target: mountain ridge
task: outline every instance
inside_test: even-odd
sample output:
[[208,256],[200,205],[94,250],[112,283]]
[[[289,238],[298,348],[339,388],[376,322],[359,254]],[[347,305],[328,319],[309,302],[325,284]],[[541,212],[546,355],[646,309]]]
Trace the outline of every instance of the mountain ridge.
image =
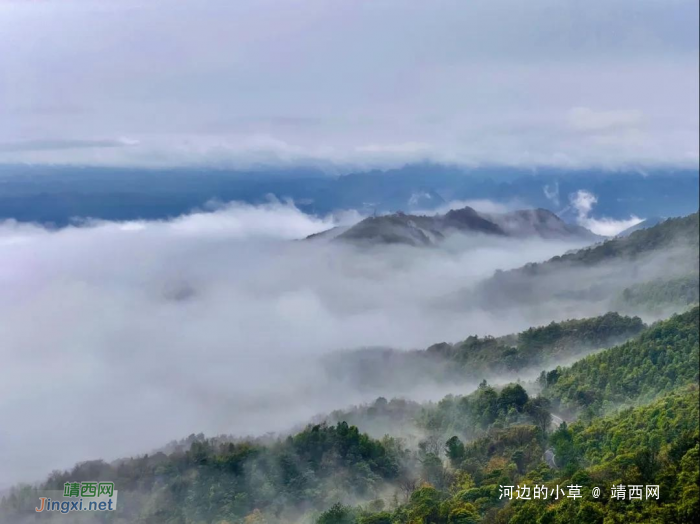
[[[535,303],[557,298],[565,301],[585,299],[592,301],[609,300],[632,286],[661,279],[666,281],[689,277],[697,278],[698,250],[698,212],[684,217],[668,219],[650,228],[637,230],[624,237],[618,237],[538,263],[531,263],[508,271],[498,271],[491,277],[478,285],[476,291],[490,307],[501,305],[511,306],[525,302]],[[592,278],[583,278],[584,272]]]
[[542,208],[521,210],[504,213],[480,213],[471,207],[467,206],[450,210],[444,214],[428,215],[412,215],[399,212],[387,215],[368,217],[341,232],[334,228],[312,235],[306,238],[330,238],[335,241],[372,244],[401,244],[415,246],[435,246],[454,233],[492,235],[490,236],[525,238],[534,237],[551,240],[556,239],[572,239],[590,241],[597,241],[603,238],[580,226],[566,223],[551,211]]

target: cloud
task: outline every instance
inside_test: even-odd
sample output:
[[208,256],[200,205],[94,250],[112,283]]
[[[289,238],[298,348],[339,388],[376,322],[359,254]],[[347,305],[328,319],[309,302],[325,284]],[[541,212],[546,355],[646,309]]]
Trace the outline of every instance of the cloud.
[[603,217],[598,219],[589,216],[599,199],[592,193],[586,190],[579,190],[569,196],[571,206],[577,211],[577,223],[587,228],[597,234],[605,236],[614,236],[627,229],[643,221],[643,219],[633,215],[628,219],[618,220]]
[[[62,147],[1,151],[0,162],[15,162],[150,166],[250,166],[260,164],[310,164],[332,167],[389,167],[420,159],[464,164],[549,165],[563,166],[698,165],[698,4],[692,0],[626,2],[619,0],[561,4],[550,0],[493,2],[446,0],[439,10],[419,0],[341,2],[339,7],[320,0],[257,1],[183,0],[176,2],[133,0],[106,2],[87,1],[3,3],[0,37],[0,69],[15,81],[0,85],[0,142],[8,144],[63,140],[76,143],[96,137],[114,140],[126,135],[140,142],[132,147]],[[42,34],[42,46],[26,35]]]
[[586,132],[599,132],[638,127],[643,121],[643,116],[640,111],[632,110],[597,111],[584,107],[579,107],[569,110],[568,119],[569,124],[574,130]]
[[576,210],[578,212],[579,218],[586,218],[590,213],[598,200],[596,196],[590,192],[585,190],[580,190],[570,195],[570,200],[571,204]]
[[77,461],[100,458],[112,459],[151,450],[190,433],[249,435],[284,430],[321,412],[372,399],[378,392],[355,388],[326,374],[318,358],[340,349],[380,345],[401,348],[425,347],[439,340],[460,340],[470,334],[495,334],[516,331],[538,321],[536,309],[498,314],[446,303],[444,298],[492,274],[495,268],[506,269],[566,251],[574,246],[557,242],[456,239],[442,251],[396,247],[369,251],[331,243],[295,241],[349,217],[307,217],[290,203],[272,201],[262,206],[232,204],[166,221],[92,222],[55,231],[8,221],[0,225],[0,245],[4,251],[0,268],[0,329],[2,333],[0,377],[0,441],[1,485],[40,479],[54,468],[67,468]]
[[93,140],[77,139],[59,139],[29,140],[14,142],[0,142],[0,153],[8,153],[63,150],[88,149],[115,148],[133,146],[138,144],[138,140],[123,138],[118,139]]
[[356,147],[356,151],[362,153],[397,155],[418,155],[427,156],[431,153],[432,148],[429,144],[414,142],[405,142],[407,143],[391,144],[373,144],[360,146]]
[[556,180],[552,186],[548,185],[543,186],[543,191],[547,199],[553,202],[556,206],[560,206],[559,189],[559,184]]

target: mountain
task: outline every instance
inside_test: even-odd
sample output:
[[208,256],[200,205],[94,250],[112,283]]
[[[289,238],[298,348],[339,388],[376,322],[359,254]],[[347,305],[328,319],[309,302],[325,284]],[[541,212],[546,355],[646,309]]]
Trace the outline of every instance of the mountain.
[[343,381],[363,390],[373,390],[380,394],[387,391],[410,391],[419,384],[457,384],[481,379],[495,380],[504,375],[535,376],[552,362],[559,364],[572,362],[581,357],[625,341],[639,334],[645,327],[640,318],[622,316],[616,313],[609,313],[597,317],[553,322],[545,326],[533,327],[519,333],[497,337],[489,336],[470,336],[457,343],[438,342],[423,350],[396,350],[385,348],[369,348],[332,354],[324,358],[324,371],[334,380]]
[[679,244],[697,248],[699,243],[699,233],[698,212],[685,217],[669,219],[649,228],[636,231],[626,237],[608,240],[601,244],[559,257],[555,257],[548,262],[533,266],[543,266],[571,263],[586,265],[595,265],[615,259],[623,261],[629,261],[637,259],[652,252],[670,248]]
[[[569,368],[558,368],[542,374],[543,395],[536,396],[529,384],[510,384],[495,388],[484,381],[470,395],[448,395],[436,403],[417,403],[380,399],[355,414],[362,423],[373,418],[388,420],[388,435],[376,440],[345,420],[310,425],[289,437],[256,441],[191,435],[172,451],[107,462],[96,460],[79,463],[70,471],[54,471],[41,486],[17,486],[0,503],[0,523],[38,522],[34,509],[45,490],[62,490],[66,482],[111,481],[119,488],[119,507],[112,520],[117,524],[156,522],[195,524],[202,522],[356,524],[546,522],[561,524],[572,522],[694,522],[698,511],[698,462],[700,439],[698,433],[698,307],[658,323],[630,341],[580,361]],[[580,486],[581,500],[564,496],[511,500],[500,495],[503,486],[525,486],[555,489]],[[622,483],[626,485],[654,485],[660,488],[659,500],[610,500],[611,485]],[[417,427],[419,442],[411,449],[404,438],[393,436],[401,426]],[[605,337],[610,321],[602,318],[586,326],[593,338]],[[584,411],[582,419],[564,421],[552,412],[564,406]],[[589,498],[593,487],[603,488],[599,501]],[[618,403],[632,407],[608,413]],[[72,521],[92,522],[81,513]],[[574,334],[580,325],[571,324],[568,331]],[[546,329],[537,338],[550,339]]]
[[331,240],[335,238],[348,230],[352,226],[337,226],[326,230],[306,236],[305,240]]
[[[412,434],[429,436],[419,443],[423,467],[415,475],[420,480],[400,508],[369,511],[360,507],[335,507],[324,515],[345,515],[345,522],[363,524],[367,522],[394,523],[431,522],[442,524],[461,522],[515,523],[548,522],[555,524],[601,522],[693,522],[700,508],[698,493],[698,368],[700,352],[698,345],[699,313],[697,307],[659,323],[628,342],[586,358],[568,368],[560,367],[540,375],[545,395],[535,396],[529,385],[511,384],[498,388],[482,382],[476,391],[467,395],[449,395],[438,402],[419,405],[397,399],[378,399],[372,404],[332,414],[331,419],[352,420],[364,427],[397,427]],[[581,486],[581,492],[590,494],[593,487],[605,487],[598,502],[585,496],[577,502],[566,496],[546,499],[531,496],[525,500],[502,500],[503,486],[535,486],[546,486],[548,492],[571,484]],[[658,485],[668,496],[627,504],[609,499],[610,486],[623,482],[632,485]],[[581,420],[571,420],[572,412],[566,412],[568,423],[553,412],[572,408],[582,413]],[[414,520],[419,515],[433,515],[430,520]],[[317,523],[338,521],[318,519]],[[615,520],[622,513],[626,520]]]
[[589,240],[602,240],[603,237],[596,235],[587,229],[581,226],[564,222],[555,214],[545,209],[533,209],[521,210],[510,213],[496,214],[484,214],[483,216],[495,223],[508,235],[519,237],[536,236],[546,239],[565,239],[573,237],[578,237]]
[[565,369],[558,368],[541,376],[544,392],[559,409],[576,410],[587,409],[597,413],[611,410],[618,405],[651,401],[659,395],[684,385],[698,382],[700,330],[700,309],[696,306],[688,311],[656,324],[632,340],[583,359]]
[[[684,306],[688,303],[686,297],[691,296],[680,282],[698,281],[698,257],[699,237],[698,212],[685,217],[668,219],[650,228],[636,231],[625,237],[617,237],[580,250],[554,257],[542,263],[531,263],[513,270],[496,272],[493,277],[478,285],[476,289],[469,291],[471,297],[475,292],[488,307],[505,307],[525,304],[543,304],[556,299],[558,308],[566,307],[568,303],[581,305],[582,301],[598,302],[605,311],[610,309],[612,301],[624,301],[623,293],[630,299],[639,296],[649,295],[650,291],[641,292],[635,288],[641,284],[655,282],[655,291],[666,282],[675,282],[669,289],[676,289],[683,295],[678,297],[677,306]],[[666,293],[665,299],[674,299]]]
[[619,237],[625,237],[638,230],[647,229],[656,225],[667,219],[663,217],[651,217],[639,223],[624,230],[617,235]]
[[434,217],[406,215],[400,212],[391,215],[372,217],[368,217],[338,236],[334,240],[379,244],[404,244],[416,246],[423,246],[434,245],[445,238]]
[[671,306],[688,306],[700,302],[700,291],[699,280],[697,272],[692,272],[675,278],[660,277],[653,280],[634,284],[624,289],[613,304],[615,309],[621,311],[630,311],[641,308],[645,309],[662,317],[664,310]]
[[584,189],[597,197],[597,201],[590,218],[626,219],[630,216],[676,216],[690,213],[698,208],[698,170],[655,169],[642,173],[636,170],[613,172],[601,169],[520,168],[505,166],[464,167],[422,163],[386,170],[359,171],[346,174],[330,174],[317,167],[279,168],[261,168],[249,171],[207,168],[148,169],[37,165],[0,165],[0,218],[65,226],[74,218],[92,217],[109,220],[165,219],[205,208],[208,201],[228,202],[239,201],[255,204],[267,202],[269,194],[281,200],[290,199],[305,213],[325,215],[341,209],[357,209],[365,214],[435,210],[449,201],[487,200],[505,204],[519,202],[525,207],[550,209],[573,221],[576,211],[569,206],[570,195]]
[[[475,233],[494,236],[523,238],[532,237],[547,239],[594,241],[602,238],[579,226],[567,224],[550,211],[544,209],[524,210],[500,214],[488,213],[479,213],[471,207],[467,206],[460,209],[449,210],[445,215],[438,214],[433,216],[417,215],[410,215],[400,212],[388,215],[369,217],[339,234],[333,235],[332,230],[319,234],[323,237],[331,237],[335,240],[374,244],[403,244],[415,246],[432,246],[438,244],[453,233],[471,234]],[[308,238],[319,238],[318,234]]]

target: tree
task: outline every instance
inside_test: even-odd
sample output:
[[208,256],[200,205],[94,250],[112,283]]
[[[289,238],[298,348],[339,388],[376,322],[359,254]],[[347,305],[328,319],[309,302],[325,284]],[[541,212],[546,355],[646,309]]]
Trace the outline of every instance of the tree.
[[538,396],[538,397],[528,400],[524,407],[524,411],[529,415],[541,431],[544,436],[551,425],[552,417],[550,411],[551,402],[545,397]]
[[457,436],[452,436],[446,443],[445,450],[447,455],[450,460],[452,466],[456,468],[464,458],[465,454],[465,446]]
[[345,506],[339,503],[336,503],[326,511],[322,513],[316,521],[316,524],[354,524],[356,519],[353,510],[349,506]]
[[422,461],[421,474],[423,479],[433,485],[440,488],[444,487],[445,477],[442,461],[439,456],[438,456],[429,452]]
[[502,411],[507,412],[510,407],[514,407],[519,413],[523,409],[529,398],[527,393],[523,387],[519,384],[509,384],[502,389],[498,399],[499,407]]

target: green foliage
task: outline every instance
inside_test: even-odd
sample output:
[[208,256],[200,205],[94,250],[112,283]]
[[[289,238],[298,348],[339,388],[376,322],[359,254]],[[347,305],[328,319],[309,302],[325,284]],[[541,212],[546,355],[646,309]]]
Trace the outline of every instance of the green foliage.
[[[374,440],[344,422],[333,426],[319,425],[311,426],[294,436],[268,445],[249,443],[220,442],[215,439],[192,438],[188,450],[167,455],[161,453],[125,460],[110,464],[99,461],[79,464],[68,472],[55,472],[41,488],[62,490],[66,481],[108,480],[115,482],[120,492],[119,503],[125,509],[119,513],[128,521],[193,523],[208,522],[238,522],[247,517],[253,522],[254,511],[259,510],[266,518],[300,515],[315,507],[329,507],[346,499],[375,495],[388,483],[398,478],[402,471],[402,445],[393,439]],[[27,497],[26,490],[16,490],[3,504],[5,510],[18,509]],[[345,506],[334,506],[330,522],[342,522],[333,519]],[[35,505],[38,498],[29,501]]]
[[[550,523],[591,523],[694,522],[700,510],[700,471],[698,465],[700,442],[698,411],[698,348],[699,311],[696,307],[687,312],[656,324],[633,340],[582,360],[569,368],[561,368],[543,373],[540,379],[547,396],[531,398],[519,384],[511,384],[498,391],[483,382],[474,394],[464,397],[448,396],[431,409],[424,408],[423,416],[431,428],[459,428],[472,437],[466,444],[457,435],[445,440],[445,452],[450,461],[452,481],[450,489],[436,487],[421,488],[420,505],[413,498],[393,513],[393,523],[410,524],[415,522],[441,524],[462,516],[479,522]],[[556,501],[530,500],[498,501],[498,486],[541,483],[551,488],[573,484],[582,485],[583,500],[562,499]],[[637,502],[610,500],[609,490],[613,484],[656,484],[660,485],[661,499]],[[565,421],[544,440],[550,421],[550,399],[558,406],[570,406],[586,415],[569,426]],[[608,417],[597,416],[603,409],[621,403],[635,405]],[[557,468],[553,469],[543,463],[543,454],[548,447],[554,453]],[[595,486],[602,487],[603,494],[600,500],[592,500],[590,490]],[[460,420],[472,428],[482,428],[483,433],[460,426]],[[460,504],[470,504],[470,511],[455,509]]]
[[[493,427],[504,427],[515,424],[534,423],[541,427],[543,418],[549,420],[549,412],[536,406],[546,406],[546,399],[531,399],[521,384],[509,384],[499,391],[485,383],[482,384],[474,393],[464,396],[447,396],[437,403],[424,406],[416,416],[416,425],[433,435],[463,437],[471,440],[485,434]],[[448,456],[459,451],[455,446],[452,450],[448,451]],[[457,443],[450,438],[452,445]]]
[[[653,325],[632,340],[583,359],[572,366],[543,372],[538,382],[543,394],[534,397],[535,384],[509,384],[498,389],[483,381],[473,393],[423,405],[380,398],[363,413],[393,421],[410,418],[427,437],[410,453],[398,438],[373,439],[348,422],[312,425],[292,436],[266,443],[210,439],[194,435],[164,452],[114,462],[90,461],[78,465],[69,472],[53,472],[40,489],[61,489],[65,481],[112,480],[120,490],[120,512],[108,518],[112,524],[160,522],[171,524],[270,524],[314,517],[316,524],[364,524],[581,523],[694,522],[700,511],[698,388],[700,310],[696,308]],[[575,340],[588,340],[594,345],[642,328],[641,320],[606,314],[595,319],[554,324],[499,339],[468,339],[467,346],[476,350],[474,360],[489,361],[482,348],[510,347],[519,355],[551,354]],[[520,484],[553,486],[582,485],[583,500],[499,500],[499,486]],[[36,487],[20,486],[11,490],[0,506],[12,523],[33,512],[39,494]],[[619,484],[659,484],[661,501],[610,501],[609,487]],[[553,427],[551,411],[564,408],[579,414],[578,420]],[[445,358],[469,361],[459,348],[446,345],[440,350]],[[590,490],[594,485],[604,489],[600,500],[591,500]],[[390,506],[380,499],[395,490]],[[545,461],[545,454],[555,454],[552,468]],[[356,506],[360,500],[375,502]]]
[[[517,426],[495,431],[489,436],[466,445],[462,462],[457,472],[468,471],[469,484],[464,490],[458,485],[447,491],[426,484],[415,490],[406,504],[397,508],[385,522],[396,524],[469,522],[566,524],[668,522],[693,523],[700,509],[698,500],[700,439],[698,413],[698,386],[693,385],[666,395],[650,405],[625,410],[611,417],[597,418],[591,423],[577,422],[569,426],[565,423],[552,433],[547,444],[538,439],[538,431],[533,426]],[[575,484],[581,486],[582,499],[574,500],[566,497],[528,500],[498,500],[498,485],[531,485],[544,485],[550,488]],[[659,484],[661,500],[623,501],[610,499],[609,492],[613,484]],[[540,462],[545,445],[552,445],[561,468],[553,470]],[[602,496],[597,501],[591,497],[591,489],[596,486],[602,488]],[[447,448],[460,448],[452,438]]]
[[531,328],[520,333],[503,337],[483,337],[471,336],[460,343],[452,345],[445,343],[436,344],[425,350],[429,357],[442,359],[458,366],[461,373],[483,376],[485,371],[514,371],[529,367],[536,367],[549,361],[581,356],[594,350],[612,346],[640,333],[645,327],[640,318],[622,316],[617,313],[608,313],[601,316],[590,318],[553,322],[546,326]]
[[464,459],[465,453],[465,448],[463,443],[456,435],[447,440],[445,448],[446,448],[446,454],[451,462],[453,466],[458,464]]
[[[697,291],[692,289],[693,280],[697,282],[699,253],[698,212],[685,217],[666,220],[650,228],[636,231],[628,236],[615,238],[587,248],[557,256],[541,263],[531,263],[511,271],[497,271],[494,276],[478,285],[475,292],[488,307],[500,308],[512,307],[516,304],[536,304],[542,301],[560,300],[577,302],[586,301],[613,303],[618,310],[648,311],[659,308],[660,304],[635,303],[638,298],[646,302],[652,295],[666,301],[663,311],[676,310]],[[681,279],[662,292],[663,284],[657,282],[646,286],[647,282],[659,278],[666,282]],[[625,293],[631,302],[625,303]]]
[[700,315],[698,306],[689,311],[658,323],[635,339],[621,345],[583,359],[567,369],[559,369],[555,378],[547,376],[545,394],[565,408],[577,411],[588,408],[589,415],[623,404],[648,401],[663,393],[689,383],[698,382],[698,368]]
[[321,516],[316,520],[316,524],[354,524],[356,520],[355,510],[351,507],[336,503],[329,509],[321,514]]
[[575,263],[586,265],[593,265],[612,259],[633,260],[650,252],[658,251],[672,246],[681,241],[685,244],[697,248],[699,243],[699,229],[698,212],[684,217],[668,219],[650,228],[635,231],[626,237],[614,238],[592,248],[581,250],[551,259],[552,264]]

